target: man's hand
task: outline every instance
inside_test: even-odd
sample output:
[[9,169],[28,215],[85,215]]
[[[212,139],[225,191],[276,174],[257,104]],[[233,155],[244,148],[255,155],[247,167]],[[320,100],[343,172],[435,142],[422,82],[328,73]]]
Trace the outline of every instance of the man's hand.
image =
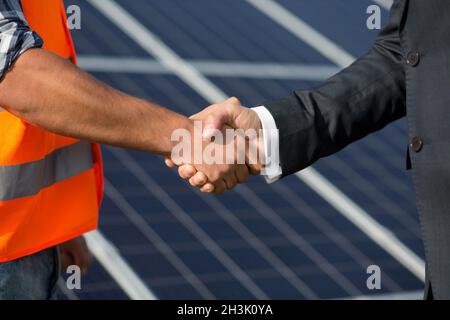
[[88,248],[85,240],[83,236],[72,239],[59,245],[60,256],[61,260],[61,268],[64,273],[69,265],[76,265],[80,267],[82,274],[86,273],[93,260],[92,256]]
[[[226,126],[236,129],[240,129],[244,130],[252,129],[259,133],[261,126],[259,118],[255,112],[248,108],[242,107],[240,101],[236,98],[230,98],[222,103],[213,105],[196,114],[191,117],[192,120],[202,120],[204,125],[203,134],[204,139],[210,139],[216,130],[220,130]],[[208,178],[208,176],[201,167],[190,165],[181,165],[178,170],[180,176],[184,179],[188,179],[191,185],[199,188],[203,192],[211,193],[209,192],[221,193],[224,191],[221,186],[217,187],[217,184],[212,183]],[[247,163],[248,170],[254,175],[259,174],[261,170],[261,160],[256,163]],[[172,167],[176,166],[168,157],[165,160],[167,166]],[[238,182],[243,182],[247,179],[238,179]],[[231,189],[228,185],[226,189]],[[258,148],[262,147],[258,145]]]

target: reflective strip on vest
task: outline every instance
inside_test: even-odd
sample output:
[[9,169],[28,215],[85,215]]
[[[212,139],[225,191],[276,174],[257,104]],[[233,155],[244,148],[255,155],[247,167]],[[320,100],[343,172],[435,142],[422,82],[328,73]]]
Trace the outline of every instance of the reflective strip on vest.
[[79,142],[57,150],[49,154],[43,159],[19,165],[7,166],[0,166],[0,201],[6,201],[23,197],[35,195],[41,190],[54,184],[77,175],[92,168],[93,162],[91,148],[91,144],[80,140]]
[[3,112],[4,110],[4,109],[0,107],[0,112]]

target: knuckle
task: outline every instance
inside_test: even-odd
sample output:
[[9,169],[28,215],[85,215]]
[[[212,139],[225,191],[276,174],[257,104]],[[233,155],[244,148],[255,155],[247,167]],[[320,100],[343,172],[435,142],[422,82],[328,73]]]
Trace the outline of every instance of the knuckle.
[[234,104],[240,104],[240,102],[238,98],[234,96],[230,98],[229,101]]

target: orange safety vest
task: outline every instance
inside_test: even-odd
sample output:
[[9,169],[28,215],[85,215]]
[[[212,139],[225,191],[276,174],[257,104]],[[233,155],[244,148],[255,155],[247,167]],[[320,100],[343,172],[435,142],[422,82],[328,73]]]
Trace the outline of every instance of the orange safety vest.
[[[42,250],[73,238],[96,228],[98,221],[98,213],[103,191],[102,166],[100,149],[98,145],[50,133],[27,123],[6,111],[1,111],[0,116],[0,262],[10,261]],[[62,0],[21,0],[24,14],[31,28],[39,34],[44,41],[44,48],[75,63],[76,59],[73,43],[66,22],[65,8]]]

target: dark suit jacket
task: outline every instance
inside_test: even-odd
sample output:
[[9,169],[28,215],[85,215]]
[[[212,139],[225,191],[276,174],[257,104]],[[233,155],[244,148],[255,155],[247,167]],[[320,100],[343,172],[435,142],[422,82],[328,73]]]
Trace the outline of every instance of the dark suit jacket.
[[319,158],[332,154],[354,141],[382,128],[394,120],[407,115],[408,123],[410,161],[420,215],[427,263],[427,284],[431,284],[434,298],[450,300],[450,0],[397,0],[391,10],[390,24],[380,32],[371,50],[350,66],[314,90],[296,91],[285,99],[264,104],[274,117],[280,132],[280,158],[284,176],[291,174],[310,165]]

